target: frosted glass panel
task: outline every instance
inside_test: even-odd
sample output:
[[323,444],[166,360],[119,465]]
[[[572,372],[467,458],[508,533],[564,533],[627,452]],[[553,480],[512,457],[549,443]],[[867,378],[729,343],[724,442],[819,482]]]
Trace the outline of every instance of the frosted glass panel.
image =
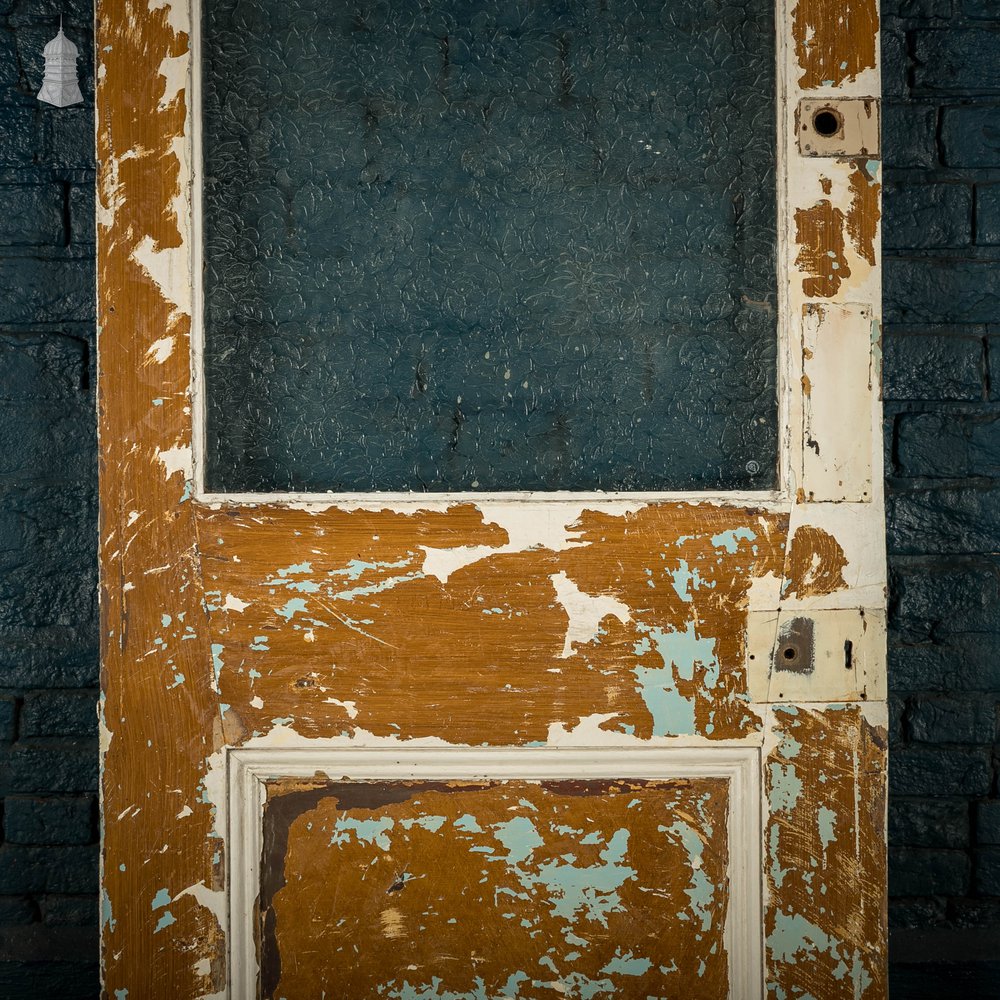
[[766,0],[727,3],[686,0],[335,3],[324,0],[205,0],[203,31],[205,292],[208,488],[220,491],[644,490],[771,487],[777,453],[776,362],[774,23]]

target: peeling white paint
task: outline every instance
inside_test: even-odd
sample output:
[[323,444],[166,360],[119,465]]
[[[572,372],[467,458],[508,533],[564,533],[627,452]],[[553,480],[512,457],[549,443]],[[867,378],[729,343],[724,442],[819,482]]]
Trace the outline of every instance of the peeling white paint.
[[631,620],[631,610],[620,600],[608,594],[592,595],[582,592],[563,570],[551,576],[557,599],[564,609],[568,617],[567,628],[561,658],[571,657],[574,653],[574,644],[578,642],[584,644],[598,638],[600,622],[610,614],[624,624]]
[[190,445],[176,445],[168,449],[158,450],[157,457],[165,469],[165,478],[169,479],[179,472],[186,480],[190,480],[192,473],[192,454]]
[[162,364],[171,357],[175,344],[175,336],[167,336],[157,340],[147,349],[146,356],[147,361]]

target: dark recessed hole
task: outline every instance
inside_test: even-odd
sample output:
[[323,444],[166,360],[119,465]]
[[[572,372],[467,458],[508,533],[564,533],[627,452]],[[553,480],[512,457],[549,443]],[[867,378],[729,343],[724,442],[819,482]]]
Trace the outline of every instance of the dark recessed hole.
[[831,110],[820,110],[813,115],[813,127],[818,134],[825,137],[829,137],[833,136],[840,130],[841,124],[841,119],[839,115]]
[[786,660],[793,660],[796,656],[796,650],[792,647],[786,647],[783,651],[783,655]]

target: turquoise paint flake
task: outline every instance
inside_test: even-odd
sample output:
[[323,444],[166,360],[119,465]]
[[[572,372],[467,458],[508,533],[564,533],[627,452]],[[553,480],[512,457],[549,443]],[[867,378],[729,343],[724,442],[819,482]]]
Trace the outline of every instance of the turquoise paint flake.
[[176,922],[176,919],[170,911],[165,911],[158,922],[153,933],[157,933],[167,927]]
[[113,934],[117,923],[113,916],[111,901],[106,891],[102,890],[101,909],[101,924],[102,930],[106,925]]
[[400,825],[406,829],[411,829],[415,826],[419,826],[431,832],[436,832],[446,823],[446,817],[442,816],[425,816],[402,820]]
[[693,597],[691,591],[699,589],[702,581],[697,568],[692,571],[689,566],[687,560],[681,559],[677,568],[670,573],[672,580],[672,586],[680,599],[689,603],[693,601]]
[[516,866],[529,858],[535,848],[543,846],[544,842],[532,821],[526,817],[517,816],[508,821],[492,825],[496,837],[508,851],[507,859],[508,863]]
[[115,996],[116,1000],[124,1000],[128,997],[129,991],[126,987],[121,989],[115,989]]
[[[666,631],[656,627],[640,626],[648,631],[652,643],[662,662],[662,667],[635,667],[638,690],[652,718],[653,736],[692,734],[696,731],[695,720],[695,700],[678,691],[678,680],[690,681],[694,679],[698,666],[703,668],[702,687],[708,690],[714,689],[719,679],[719,665],[715,654],[716,639],[697,636],[694,622],[689,622],[684,632]],[[645,637],[635,647],[636,654],[640,655],[647,650]]]
[[151,908],[154,910],[169,905],[171,901],[171,896],[167,888],[163,887],[157,892],[153,899]]
[[161,616],[161,623],[164,628],[170,625],[172,620],[171,615],[164,613]]
[[467,813],[455,820],[453,824],[457,829],[468,832],[480,833],[483,832],[475,817]]
[[649,959],[633,957],[631,950],[623,955],[616,949],[616,955],[600,971],[604,974],[617,974],[633,976],[642,976],[652,968],[653,963]]
[[836,838],[835,828],[836,818],[836,813],[832,810],[825,806],[820,806],[818,812],[818,828],[824,851]]
[[769,853],[771,858],[770,871],[772,880],[776,888],[781,888],[785,877],[789,871],[780,867],[779,860],[779,847],[780,829],[778,825],[774,823],[769,830]]
[[168,686],[168,691],[179,686],[185,682],[186,678],[183,673],[174,673],[174,683]]
[[804,785],[797,775],[794,765],[783,765],[776,763],[770,763],[768,767],[770,778],[770,787],[768,793],[769,802],[772,813],[781,811],[790,812],[794,809]]
[[715,535],[711,539],[712,545],[717,548],[723,548],[729,553],[734,554],[737,552],[739,542],[741,539],[753,542],[757,537],[753,531],[745,527],[727,530]]
[[305,612],[307,609],[307,603],[301,598],[291,598],[286,603],[284,607],[273,609],[280,615],[289,621],[298,612]]
[[688,857],[691,874],[689,885],[685,891],[690,900],[689,909],[704,933],[711,929],[715,888],[707,876],[701,863],[704,844],[698,832],[686,822],[677,820],[668,828],[668,832],[679,838]]
[[365,842],[374,844],[383,850],[389,850],[391,845],[387,832],[395,826],[394,820],[390,817],[381,817],[377,819],[367,819],[361,820],[346,816],[338,816],[334,828],[330,841],[331,847],[350,842],[352,836],[359,842]]
[[418,571],[395,577],[390,577],[376,583],[334,593],[330,595],[334,600],[350,601],[357,597],[369,596],[393,589],[403,583],[424,578],[424,572]]
[[217,683],[219,679],[224,665],[222,658],[222,654],[224,650],[224,645],[214,642],[211,646],[211,653],[214,678]]

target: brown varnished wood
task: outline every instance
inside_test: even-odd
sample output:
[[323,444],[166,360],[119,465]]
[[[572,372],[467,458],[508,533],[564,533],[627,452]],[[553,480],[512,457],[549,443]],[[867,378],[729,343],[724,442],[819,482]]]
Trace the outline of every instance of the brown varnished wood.
[[722,778],[659,781],[421,782],[329,783],[304,792],[296,785],[285,795],[280,781],[271,786],[264,822],[266,839],[281,852],[265,860],[278,874],[265,891],[263,997],[368,997],[395,995],[409,983],[416,995],[461,995],[562,997],[570,983],[581,996],[597,985],[599,995],[632,998],[654,996],[722,998],[728,993],[727,951],[722,933],[728,901],[727,782]]
[[800,69],[799,86],[805,90],[838,86],[856,79],[863,71],[876,68],[879,21],[877,0],[799,0],[792,13],[792,30],[796,56]]
[[886,996],[885,958],[886,938],[885,886],[886,729],[868,722],[863,705],[774,706],[773,747],[764,765],[765,795],[771,812],[765,827],[765,870],[770,901],[764,917],[769,995],[775,999],[795,995],[811,995],[822,999]]
[[[506,544],[509,535],[470,504],[441,513],[313,512],[284,508],[199,512],[206,588],[222,698],[247,731],[264,731],[279,717],[304,735],[331,735],[357,728],[379,736],[436,737],[458,743],[520,744],[546,739],[552,726],[571,729],[587,716],[604,715],[602,729],[644,737],[699,733],[714,739],[740,738],[759,729],[760,721],[748,702],[743,663],[747,592],[754,577],[783,574],[786,517],[738,508],[660,504],[619,516],[583,510],[568,547],[490,554]],[[645,670],[664,670],[693,711],[693,725],[681,730],[659,722],[640,690]],[[569,617],[556,592],[563,580],[592,598],[612,597],[619,611],[601,616],[589,639],[566,646]],[[424,571],[426,548],[485,545],[483,557],[454,571],[445,582]],[[703,644],[699,660],[689,672],[680,660],[672,668],[668,658],[680,635]]]

